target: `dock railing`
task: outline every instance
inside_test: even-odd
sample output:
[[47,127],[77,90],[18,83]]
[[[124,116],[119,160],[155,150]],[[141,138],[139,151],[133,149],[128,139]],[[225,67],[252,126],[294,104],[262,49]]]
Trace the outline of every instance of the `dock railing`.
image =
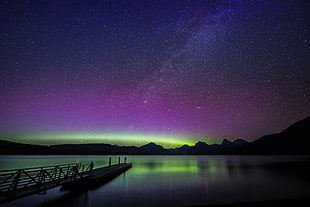
[[18,195],[19,192],[26,191],[36,191],[39,193],[45,193],[47,189],[58,186],[67,181],[72,181],[78,178],[89,176],[89,173],[84,173],[92,170],[90,164],[72,163],[70,164],[66,164],[50,166],[38,167],[19,169],[6,170],[0,171],[0,198],[11,199]]

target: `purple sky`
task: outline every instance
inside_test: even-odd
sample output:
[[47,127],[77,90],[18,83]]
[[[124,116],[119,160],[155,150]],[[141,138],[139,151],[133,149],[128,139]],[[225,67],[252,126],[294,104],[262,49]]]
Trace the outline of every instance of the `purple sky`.
[[[136,143],[132,135],[144,135],[146,141],[152,140],[156,142],[156,137],[171,137],[185,143],[201,141],[242,138],[251,141],[263,135],[280,131],[310,114],[309,30],[309,1],[236,1],[209,1],[46,1],[42,2],[32,1],[2,1],[1,22],[1,47],[0,66],[1,70],[0,139],[33,143],[40,143],[38,136],[48,135],[41,144],[52,144],[61,138],[61,143],[75,143],[79,141],[121,143],[111,138],[107,140],[107,134],[123,134],[127,144]],[[87,134],[97,134],[96,140],[87,139]],[[71,134],[84,134],[80,137],[68,138]]]

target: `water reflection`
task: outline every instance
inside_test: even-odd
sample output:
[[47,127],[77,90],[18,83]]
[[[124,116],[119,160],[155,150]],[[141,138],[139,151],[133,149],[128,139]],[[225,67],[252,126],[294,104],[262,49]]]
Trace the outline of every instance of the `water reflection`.
[[[182,206],[199,204],[222,203],[294,198],[310,196],[310,180],[309,176],[310,170],[309,157],[295,156],[128,156],[128,162],[133,162],[133,168],[106,184],[97,188],[82,192],[62,192],[57,189],[48,190],[47,195],[34,195],[3,205],[7,206],[22,206],[27,200],[28,206],[117,206]],[[0,156],[1,166],[10,166],[16,168],[15,163],[20,167],[28,166],[34,163],[58,163],[79,161],[85,163],[93,161],[96,167],[107,165],[108,156],[45,156],[14,157]],[[117,161],[117,155],[114,160]]]
[[42,202],[44,203],[37,206],[40,207],[45,207],[64,206],[72,207],[79,206],[88,206],[88,190],[86,190],[82,192],[69,192],[61,196],[59,196],[55,198],[50,199],[46,199]]

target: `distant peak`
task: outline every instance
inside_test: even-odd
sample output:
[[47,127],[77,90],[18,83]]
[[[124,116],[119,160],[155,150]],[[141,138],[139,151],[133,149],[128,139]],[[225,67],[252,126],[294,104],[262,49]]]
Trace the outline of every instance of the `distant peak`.
[[177,148],[174,148],[174,150],[189,150],[191,147],[189,145],[185,144],[186,145],[183,145]]
[[204,142],[200,141],[199,141],[194,145],[196,146],[209,145]]
[[243,144],[247,143],[247,141],[242,139],[237,139],[233,141],[233,143],[238,144]]
[[143,146],[160,146],[158,145],[157,144],[153,142],[150,142],[147,144]]
[[157,144],[153,142],[151,142],[147,144],[140,147],[142,148],[149,147],[147,148],[151,147],[164,148],[162,146]]
[[222,143],[220,144],[223,145],[231,144],[232,142],[226,139],[223,139]]

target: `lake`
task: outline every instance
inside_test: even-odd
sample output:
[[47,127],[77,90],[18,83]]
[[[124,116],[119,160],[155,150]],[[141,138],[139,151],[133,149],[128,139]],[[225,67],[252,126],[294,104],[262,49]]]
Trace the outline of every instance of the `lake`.
[[[95,189],[73,194],[69,191],[60,191],[60,187],[48,190],[46,195],[39,194],[26,197],[3,205],[4,207],[21,206],[95,206],[183,206],[201,204],[210,204],[240,202],[264,200],[271,200],[310,197],[310,156],[304,156],[210,156],[141,156],[127,156],[127,162],[133,163],[133,167],[127,171],[106,184]],[[95,168],[108,165],[109,156],[86,156],[82,155],[70,156],[56,155],[54,156],[0,156],[0,170],[51,165],[79,162],[86,164],[94,161]],[[118,162],[118,156],[111,156],[114,163]]]

